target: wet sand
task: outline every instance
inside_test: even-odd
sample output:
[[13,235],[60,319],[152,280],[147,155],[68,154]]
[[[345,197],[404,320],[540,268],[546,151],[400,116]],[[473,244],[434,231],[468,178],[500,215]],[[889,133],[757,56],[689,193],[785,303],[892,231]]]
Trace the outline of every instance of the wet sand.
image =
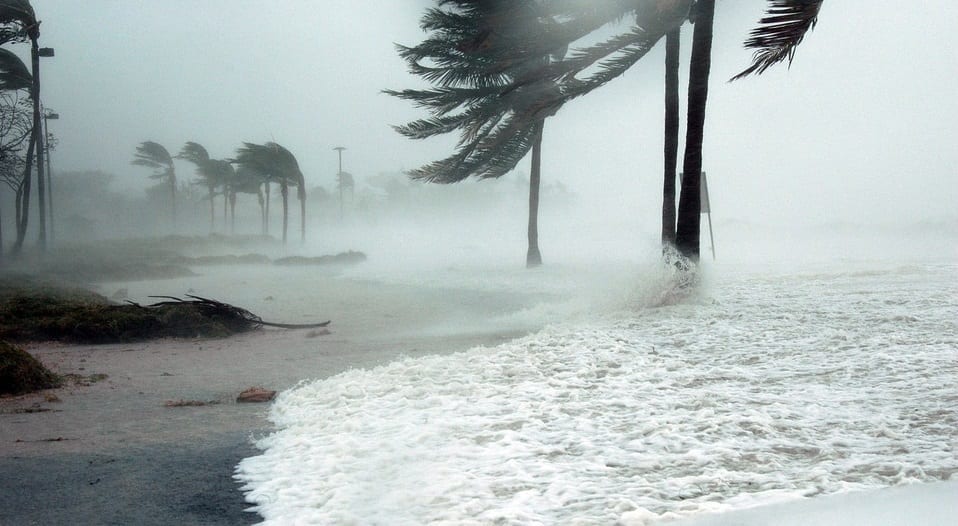
[[[101,294],[126,287],[132,299],[145,302],[148,294],[183,294],[189,290],[248,308],[268,320],[294,323],[332,319],[328,335],[309,330],[266,329],[221,340],[184,339],[101,346],[49,344],[30,345],[26,348],[58,374],[107,375],[104,379],[84,385],[74,384],[45,393],[0,399],[0,525],[105,524],[253,524],[260,516],[246,512],[242,492],[231,476],[240,459],[257,453],[251,442],[269,432],[266,416],[269,404],[238,404],[234,399],[243,390],[254,385],[282,391],[305,379],[325,378],[351,368],[376,366],[401,356],[460,351],[479,345],[494,345],[536,329],[535,323],[507,324],[489,322],[537,301],[527,294],[389,284],[324,275],[306,269],[283,272],[281,282],[276,269],[231,269],[189,279],[103,284]],[[196,400],[214,403],[196,407],[165,407],[167,400]],[[43,394],[54,394],[58,400],[49,402]]]

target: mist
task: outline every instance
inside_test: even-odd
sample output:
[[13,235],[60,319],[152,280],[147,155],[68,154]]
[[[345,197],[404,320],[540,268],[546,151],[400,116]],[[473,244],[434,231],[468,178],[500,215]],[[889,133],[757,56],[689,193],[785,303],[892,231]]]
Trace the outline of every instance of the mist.
[[[730,83],[753,59],[743,44],[769,4],[760,0],[717,0],[703,152],[710,212],[701,216],[701,257],[680,258],[661,242],[665,52],[662,41],[622,76],[558,109],[544,124],[538,221],[542,266],[527,265],[532,154],[502,177],[442,184],[412,180],[409,171],[450,156],[458,146],[456,133],[410,141],[393,128],[429,116],[426,110],[383,91],[429,88],[399,56],[396,45],[415,46],[428,36],[418,25],[431,0],[163,0],[31,0],[41,24],[40,45],[55,48],[55,57],[42,58],[42,102],[49,119],[52,207],[43,244],[35,186],[24,246],[16,249],[14,186],[0,178],[0,344],[9,339],[66,383],[40,391],[0,395],[0,472],[19,474],[0,484],[0,523],[78,523],[219,524],[463,523],[648,525],[711,517],[734,522],[736,511],[789,500],[810,505],[782,508],[795,515],[836,494],[832,523],[844,523],[847,491],[880,500],[890,486],[909,484],[934,510],[931,524],[953,523],[958,377],[958,100],[955,96],[958,5],[953,2],[827,1],[791,63]],[[260,200],[255,192],[226,195],[204,181],[206,165],[177,155],[192,141],[232,168],[250,145],[282,145],[295,159],[294,168]],[[126,318],[101,318],[100,311],[142,314],[191,297],[272,324],[211,333],[191,315],[170,317],[179,332],[162,334],[149,319],[142,334],[121,334]],[[682,172],[692,27],[681,33],[679,167]],[[165,170],[132,163],[148,141],[168,149],[176,180],[173,194]],[[579,41],[584,46],[630,26],[630,18]],[[262,388],[269,406],[244,403],[239,394]],[[30,44],[3,44],[29,64]],[[79,313],[45,318],[69,299]]]
[[[528,177],[528,159],[502,181],[468,181],[456,186],[509,188],[516,193],[505,215],[494,208],[457,218],[443,216],[444,200],[486,192],[467,188],[433,192],[437,202],[421,202],[416,213],[435,217],[427,225],[356,208],[372,205],[373,196],[357,197],[342,224],[334,221],[337,202],[315,201],[313,193],[335,192],[336,146],[344,146],[343,167],[366,189],[383,174],[396,174],[450,154],[453,137],[408,141],[389,127],[424,116],[410,104],[383,94],[380,90],[423,86],[395,54],[394,43],[413,45],[423,38],[417,22],[428,2],[330,2],[319,9],[307,2],[286,2],[266,9],[254,2],[132,4],[117,2],[36,2],[43,21],[43,41],[57,50],[56,57],[43,62],[44,103],[62,116],[48,126],[58,141],[51,160],[55,174],[98,171],[112,175],[109,190],[140,201],[151,183],[148,170],[129,165],[137,143],[155,140],[175,153],[186,140],[202,143],[214,158],[230,158],[243,141],[281,143],[297,156],[308,186],[310,222],[316,222],[308,242],[317,248],[349,224],[357,250],[365,248],[357,226],[366,224],[375,243],[379,236],[368,216],[435,232],[461,223],[472,237],[498,231],[482,243],[486,253],[521,253],[524,223],[521,180]],[[758,231],[824,229],[834,235],[843,231],[908,230],[907,238],[956,234],[955,136],[958,108],[949,88],[955,74],[948,23],[958,10],[948,2],[926,3],[892,17],[892,2],[873,3],[862,13],[843,3],[825,5],[819,26],[808,36],[790,68],[780,67],[761,77],[726,83],[750,58],[740,45],[763,10],[763,1],[737,2],[718,10],[704,156],[718,245]],[[589,97],[569,103],[550,121],[543,139],[543,183],[564,186],[569,196],[558,204],[543,196],[542,246],[547,261],[568,251],[633,258],[639,245],[657,236],[661,195],[662,46],[629,72]],[[163,233],[162,219],[147,216],[139,204],[92,225],[94,237]],[[194,166],[177,159],[179,180],[194,180]],[[746,247],[732,243],[723,256],[739,255]],[[191,233],[205,233],[199,219],[186,224]],[[687,55],[692,31],[685,31],[681,49]],[[102,31],[102,20],[110,20],[114,31]],[[558,226],[550,213],[567,221]]]

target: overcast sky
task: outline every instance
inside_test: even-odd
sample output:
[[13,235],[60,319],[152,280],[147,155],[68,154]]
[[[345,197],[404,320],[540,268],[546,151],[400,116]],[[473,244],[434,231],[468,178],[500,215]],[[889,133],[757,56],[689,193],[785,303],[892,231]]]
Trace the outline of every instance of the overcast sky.
[[[414,167],[450,154],[454,137],[414,142],[397,135],[390,127],[424,115],[406,102],[381,94],[382,89],[420,86],[395,53],[393,42],[414,45],[424,37],[417,23],[429,0],[242,1],[238,0],[32,0],[42,24],[41,45],[56,48],[56,58],[42,60],[43,102],[62,117],[49,125],[60,141],[53,158],[55,170],[100,169],[116,174],[123,188],[140,189],[148,185],[147,170],[129,165],[136,145],[143,140],[156,140],[175,153],[186,140],[203,143],[214,157],[229,157],[242,141],[282,143],[298,157],[309,186],[332,186],[337,163],[333,146],[345,145],[344,167],[359,178]],[[716,217],[764,222],[891,221],[954,218],[958,192],[958,103],[955,96],[958,5],[949,0],[903,3],[890,0],[827,0],[817,29],[806,38],[790,70],[782,66],[763,76],[730,84],[725,81],[748,63],[749,54],[740,46],[766,4],[760,0],[718,0],[704,159]],[[661,192],[663,53],[661,46],[621,78],[593,94],[568,105],[546,124],[543,157],[543,181],[560,181],[605,212],[645,216],[654,231]],[[682,61],[687,61],[691,29],[686,25]],[[192,177],[191,165],[179,163],[181,176]],[[528,174],[527,160],[518,169]]]

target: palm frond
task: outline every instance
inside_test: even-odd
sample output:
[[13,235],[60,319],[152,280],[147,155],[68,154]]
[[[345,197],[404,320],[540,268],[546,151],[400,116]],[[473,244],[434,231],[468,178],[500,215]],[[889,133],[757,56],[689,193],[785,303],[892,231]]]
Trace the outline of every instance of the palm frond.
[[135,156],[131,164],[159,169],[172,169],[173,163],[172,158],[166,149],[158,143],[151,141],[145,141],[137,146]]
[[24,63],[17,55],[6,49],[0,48],[0,90],[6,90],[29,89],[32,85],[33,80],[32,76]]
[[177,158],[186,160],[198,166],[198,167],[211,159],[206,149],[198,143],[190,141],[184,144],[177,156]]
[[753,74],[760,75],[775,64],[785,61],[791,64],[797,49],[807,33],[815,27],[823,0],[769,0],[765,15],[759,22],[759,26],[752,30],[749,38],[745,43],[746,48],[755,49],[751,65],[729,80],[734,81]]

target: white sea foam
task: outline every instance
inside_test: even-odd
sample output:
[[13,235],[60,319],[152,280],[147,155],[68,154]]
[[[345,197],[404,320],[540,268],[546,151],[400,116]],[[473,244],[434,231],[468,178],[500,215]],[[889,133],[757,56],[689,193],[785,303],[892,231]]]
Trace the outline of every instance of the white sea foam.
[[257,443],[264,453],[244,460],[236,470],[249,500],[269,524],[641,524],[667,517],[746,507],[771,501],[921,481],[946,480],[958,471],[958,266],[951,264],[822,269],[813,273],[738,271],[708,276],[704,295],[687,302],[656,301],[670,290],[659,281],[636,276],[639,292],[617,296],[619,308],[581,315],[511,343],[454,354],[402,360],[371,370],[355,370],[282,393],[270,412],[277,432]]

